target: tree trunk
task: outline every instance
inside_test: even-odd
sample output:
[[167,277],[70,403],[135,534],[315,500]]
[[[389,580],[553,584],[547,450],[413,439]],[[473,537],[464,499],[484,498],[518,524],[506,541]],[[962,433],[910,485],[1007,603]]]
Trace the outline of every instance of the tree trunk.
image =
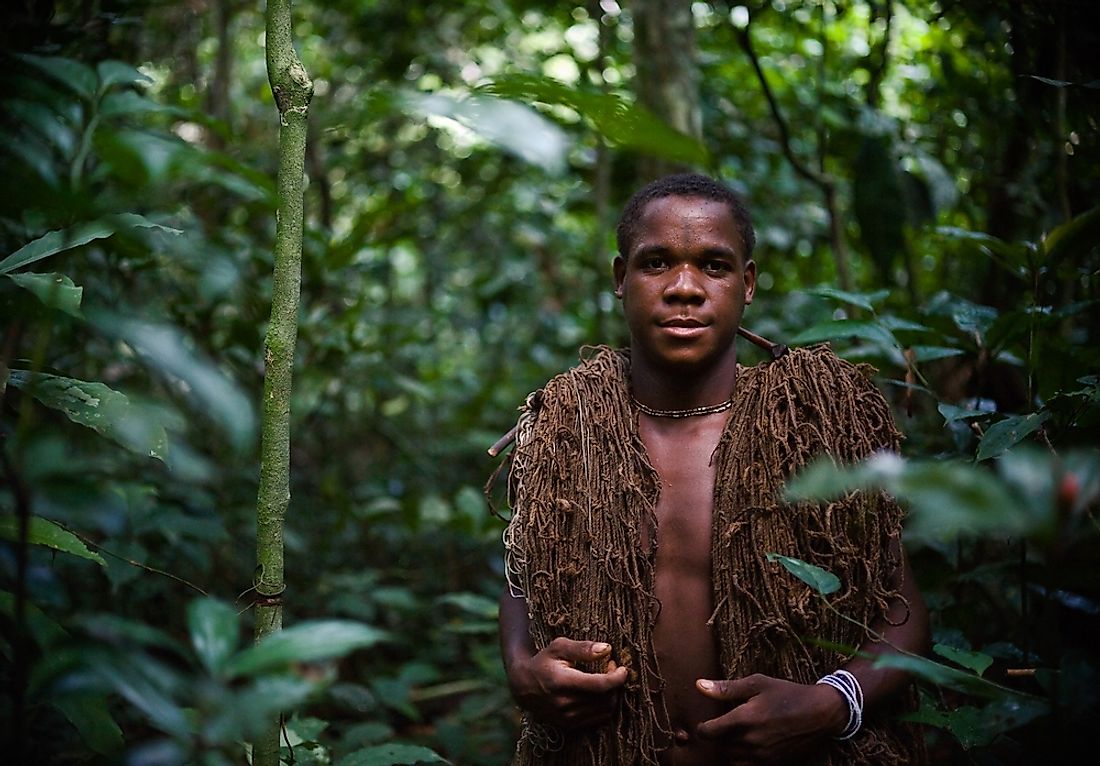
[[[634,29],[634,58],[636,70],[636,92],[641,103],[673,128],[696,139],[701,138],[702,132],[694,24],[691,3],[684,0],[634,0],[630,5]],[[644,183],[668,173],[692,169],[663,159],[644,156],[639,164],[639,180]]]
[[[304,209],[304,169],[308,107],[313,91],[312,83],[293,49],[290,0],[268,0],[266,15],[266,59],[268,76],[280,118],[277,188],[277,210],[271,316],[265,344],[265,372],[262,413],[260,478],[257,505],[257,557],[255,635],[257,642],[282,627],[282,593],[285,589],[283,565],[283,525],[290,498],[290,399],[300,291]],[[253,744],[253,766],[279,766],[280,722],[276,722]]]

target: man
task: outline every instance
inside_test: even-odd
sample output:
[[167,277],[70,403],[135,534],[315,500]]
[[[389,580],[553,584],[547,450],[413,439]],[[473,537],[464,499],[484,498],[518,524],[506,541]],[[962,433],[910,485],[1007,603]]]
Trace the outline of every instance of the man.
[[[857,495],[823,506],[791,507],[781,501],[782,482],[820,452],[850,462],[881,448],[895,449],[898,437],[883,398],[861,372],[823,348],[796,350],[765,366],[738,367],[735,341],[744,310],[755,294],[754,236],[748,213],[736,195],[708,177],[685,173],[660,180],[635,193],[620,220],[614,278],[631,336],[628,353],[602,349],[531,396],[519,423],[509,479],[513,516],[505,535],[510,586],[501,597],[501,645],[511,690],[526,716],[514,763],[699,765],[739,763],[913,763],[924,757],[918,734],[891,715],[911,697],[910,678],[896,670],[872,668],[874,655],[892,648],[922,652],[928,639],[927,615],[900,543],[901,512],[887,497]],[[810,561],[839,575],[844,587],[829,597],[834,608],[776,563],[769,553]]]

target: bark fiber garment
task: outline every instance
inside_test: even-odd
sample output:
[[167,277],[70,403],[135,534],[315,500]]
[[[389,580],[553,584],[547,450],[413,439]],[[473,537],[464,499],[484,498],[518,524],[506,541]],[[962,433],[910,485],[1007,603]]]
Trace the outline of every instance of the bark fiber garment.
[[[900,536],[903,513],[891,499],[879,493],[856,493],[831,503],[790,505],[781,500],[782,483],[793,471],[824,452],[842,464],[856,461],[879,449],[896,450],[900,438],[885,400],[862,370],[820,346],[794,350],[776,361],[738,370],[734,408],[714,454],[717,470],[712,530],[713,622],[727,679],[760,673],[807,684],[842,665],[849,656],[811,643],[815,638],[854,648],[870,639],[864,630],[824,609],[820,596],[776,563],[766,561],[768,551],[799,558],[829,570],[841,578],[842,588],[828,598],[843,614],[870,625],[898,593],[886,587],[900,563],[890,552]],[[507,482],[512,516],[504,536],[509,587],[527,598],[533,642],[539,650],[557,636],[610,642],[614,659],[630,673],[612,724],[583,733],[563,732],[525,719],[514,762],[515,766],[628,766],[657,763],[659,735],[666,727],[660,692],[662,683],[652,647],[652,629],[660,606],[654,595],[654,560],[659,539],[655,511],[661,484],[640,438],[629,392],[629,354],[602,347],[588,350],[582,362],[529,396],[521,414]],[[893,711],[878,711],[855,738],[823,749],[813,764],[905,764],[925,761],[919,732],[893,719]]]

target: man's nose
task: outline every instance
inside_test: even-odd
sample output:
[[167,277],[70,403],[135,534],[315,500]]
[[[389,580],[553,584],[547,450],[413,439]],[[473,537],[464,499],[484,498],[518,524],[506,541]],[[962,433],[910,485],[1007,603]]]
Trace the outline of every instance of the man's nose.
[[666,300],[693,301],[701,301],[704,296],[700,275],[689,265],[685,264],[673,269],[670,275],[670,280],[667,284],[664,295]]

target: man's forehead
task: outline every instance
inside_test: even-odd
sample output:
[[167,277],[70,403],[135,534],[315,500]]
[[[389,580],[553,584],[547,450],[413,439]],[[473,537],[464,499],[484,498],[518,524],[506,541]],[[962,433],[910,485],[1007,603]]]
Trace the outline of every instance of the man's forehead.
[[643,245],[643,240],[688,234],[694,237],[707,236],[717,242],[724,242],[732,249],[739,252],[741,248],[741,232],[728,204],[722,201],[690,196],[664,196],[648,201],[639,216],[636,245]]

